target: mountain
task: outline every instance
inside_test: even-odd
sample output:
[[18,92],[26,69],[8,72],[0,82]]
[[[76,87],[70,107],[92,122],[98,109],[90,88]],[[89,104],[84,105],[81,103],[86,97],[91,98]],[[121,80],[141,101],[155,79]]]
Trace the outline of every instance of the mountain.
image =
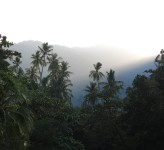
[[[93,64],[100,62],[102,63],[102,69],[101,71],[105,73],[105,72],[110,70],[111,69],[115,70],[116,72],[116,79],[124,82],[124,90],[121,92],[124,93],[126,88],[126,87],[130,86],[136,74],[140,74],[142,73],[147,69],[149,69],[155,67],[153,63],[155,56],[146,58],[140,56],[133,52],[129,52],[121,49],[100,45],[89,47],[75,47],[71,48],[64,46],[54,45],[54,53],[57,53],[59,57],[62,57],[64,61],[68,62],[70,66],[70,70],[73,74],[72,73],[71,78],[73,85],[72,89],[73,91],[73,96],[74,94],[73,103],[75,105],[79,105],[82,101],[83,96],[85,87],[90,83],[88,82],[92,80],[88,77],[90,70],[94,69],[93,68]],[[16,50],[22,53],[22,68],[28,68],[30,65],[31,60],[30,59],[32,54],[34,53],[38,50],[38,46],[41,46],[42,43],[39,41],[24,41],[16,44],[11,47],[12,50]],[[46,74],[46,70],[44,73]],[[120,94],[123,95],[125,94]]]

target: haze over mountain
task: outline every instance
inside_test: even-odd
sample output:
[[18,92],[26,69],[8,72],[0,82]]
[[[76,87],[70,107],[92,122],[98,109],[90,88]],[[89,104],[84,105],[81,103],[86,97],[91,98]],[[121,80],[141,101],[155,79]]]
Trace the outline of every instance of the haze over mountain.
[[[132,81],[137,74],[141,74],[147,69],[153,68],[155,67],[153,63],[155,56],[151,56],[145,57],[136,53],[132,53],[128,51],[116,48],[104,46],[105,45],[100,45],[89,47],[75,47],[71,48],[64,46],[54,45],[54,50],[53,52],[58,54],[58,56],[63,58],[63,60],[68,62],[70,66],[70,70],[73,74],[71,76],[71,80],[73,84],[72,88],[74,97],[73,100],[74,105],[77,105],[82,102],[83,92],[85,88],[87,84],[88,85],[91,80],[88,75],[91,70],[93,70],[93,64],[100,62],[102,63],[102,67],[101,71],[105,74],[105,72],[110,70],[111,69],[112,69],[116,71],[116,79],[124,82],[124,89],[132,83]],[[39,41],[23,41],[25,42],[18,43],[12,46],[11,48],[12,50],[16,50],[22,53],[22,65],[20,65],[24,68],[28,68],[30,65],[31,59],[30,59],[32,54],[36,52],[38,50],[38,46],[40,46],[43,44]]]

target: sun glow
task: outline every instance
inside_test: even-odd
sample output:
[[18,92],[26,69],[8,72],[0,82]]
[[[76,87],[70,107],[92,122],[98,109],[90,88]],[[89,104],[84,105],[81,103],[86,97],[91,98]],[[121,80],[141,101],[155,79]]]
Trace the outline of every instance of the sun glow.
[[18,0],[12,1],[6,0],[1,2],[2,6],[7,6],[2,8],[1,12],[5,12],[5,15],[1,15],[1,19],[4,23],[1,24],[1,29],[3,30],[3,34],[7,36],[15,42],[20,42],[26,40],[38,40],[44,42],[48,41],[49,43],[63,45],[71,47],[82,47],[102,44],[127,50],[143,56],[156,54],[160,49],[164,48],[164,33],[163,8],[162,1],[140,0],[136,1],[126,0],[70,0],[47,0],[49,1],[43,0]]

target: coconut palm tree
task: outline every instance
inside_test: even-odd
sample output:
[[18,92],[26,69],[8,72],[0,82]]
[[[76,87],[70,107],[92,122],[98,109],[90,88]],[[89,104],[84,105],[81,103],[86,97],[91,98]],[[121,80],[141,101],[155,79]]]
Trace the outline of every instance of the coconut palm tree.
[[[22,145],[25,141],[25,140],[28,136],[30,131],[31,131],[33,124],[33,116],[32,112],[28,109],[28,105],[30,102],[26,96],[25,91],[27,90],[20,83],[17,78],[10,74],[5,72],[0,71],[0,138],[3,139],[0,143],[1,144],[10,144],[10,142],[19,143]],[[13,142],[13,138],[14,139],[16,140]],[[18,142],[17,140],[18,137]]]
[[39,78],[38,74],[37,76],[38,71],[37,71],[36,67],[32,66],[30,68],[26,68],[26,74],[29,78],[35,82],[37,82]]
[[49,82],[49,92],[52,97],[54,97],[62,99],[70,100],[72,96],[70,88],[72,85],[71,80],[70,82],[69,77],[71,73],[68,69],[69,68],[68,63],[63,61],[61,63],[60,60],[61,58],[59,57],[58,59],[57,54],[52,54],[48,59],[50,64],[48,70],[50,72],[49,77],[50,81]]
[[99,71],[101,69],[102,65],[99,61],[98,63],[93,65],[95,70],[91,70],[89,76],[91,79],[92,77],[94,81],[96,81],[99,91],[100,91],[100,88],[99,83],[100,79],[104,77],[104,74],[103,73]]
[[16,56],[14,61],[13,59],[13,63],[14,65],[9,68],[16,73],[17,74],[18,74],[20,67],[19,67],[22,62],[20,59],[21,58],[17,56],[17,58]]
[[164,66],[164,51],[163,48],[160,52],[160,54],[156,57],[154,62],[157,67],[159,67]]
[[111,68],[109,72],[105,72],[107,73],[106,80],[107,78],[107,82],[102,82],[101,84],[105,85],[103,87],[103,89],[101,93],[102,96],[105,101],[108,99],[115,98],[117,95],[119,91],[122,87],[123,86],[123,82],[121,81],[116,81],[115,78],[115,70],[114,72]]
[[97,83],[93,82],[92,83],[91,81],[89,86],[86,86],[85,92],[87,92],[87,93],[84,98],[84,104],[88,104],[95,105],[98,99],[98,94],[99,92],[97,87]]
[[71,76],[69,75],[73,73],[68,70],[70,67],[68,63],[69,62],[62,61],[61,64],[60,71],[61,69],[60,74],[60,76],[63,78],[67,79]]
[[71,100],[72,96],[72,89],[71,91],[70,86],[72,86],[72,84],[70,80],[69,79],[67,80],[64,79],[60,77],[59,76],[58,80],[52,79],[50,80],[49,89],[49,94],[53,97],[66,100],[69,101]]
[[41,65],[41,69],[40,78],[42,81],[43,69],[47,64],[47,60],[46,62],[47,57],[51,55],[50,53],[53,49],[52,50],[53,46],[49,45],[47,44],[49,43],[44,43],[43,42],[42,47],[38,46],[40,53],[42,62]]
[[32,57],[32,62],[31,63],[32,65],[30,69],[28,69],[28,75],[30,75],[31,77],[35,74],[32,73],[37,72],[38,72],[40,77],[39,79],[41,84],[41,68],[40,68],[42,64],[41,54],[39,50],[38,51],[37,50],[35,54],[32,54],[31,59]]
[[47,57],[49,65],[48,70],[50,73],[51,75],[52,73],[53,77],[57,79],[57,78],[59,74],[60,66],[60,62],[61,58],[59,57],[58,59],[58,55],[56,53],[54,54],[50,54],[52,55]]
[[42,64],[41,55],[39,49],[38,52],[37,50],[35,54],[32,54],[31,59],[32,57],[32,62],[31,63],[35,68],[39,69],[41,64]]
[[67,100],[67,99],[70,100],[71,100],[72,96],[72,90],[69,88],[74,85],[72,84],[70,78],[69,80],[70,74],[71,74],[73,73],[68,70],[70,66],[69,66],[68,62],[62,61],[60,66],[59,77],[59,81],[60,81],[62,86],[61,91],[62,97]]

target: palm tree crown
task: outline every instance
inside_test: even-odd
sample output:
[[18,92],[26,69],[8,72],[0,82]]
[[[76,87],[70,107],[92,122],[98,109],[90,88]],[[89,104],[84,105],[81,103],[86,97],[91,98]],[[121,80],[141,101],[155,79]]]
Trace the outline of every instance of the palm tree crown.
[[38,47],[41,53],[42,63],[43,63],[42,66],[46,66],[46,56],[52,55],[50,53],[53,49],[52,50],[53,46],[49,45],[47,44],[49,43],[43,43],[41,48],[39,45]]
[[115,78],[115,70],[114,72],[111,68],[109,72],[105,72],[107,73],[107,78],[106,76],[107,82],[103,82],[100,84],[104,84],[103,89],[101,93],[103,97],[104,100],[109,100],[107,99],[115,98],[117,95],[119,91],[122,87],[123,83],[120,81],[116,81]]
[[98,63],[93,65],[95,69],[96,70],[91,70],[89,76],[89,77],[93,78],[93,80],[97,82],[97,85],[100,91],[99,84],[99,80],[104,77],[104,74],[103,73],[99,71],[101,69],[102,65],[99,61]]
[[90,85],[85,87],[87,88],[85,90],[87,93],[84,98],[85,99],[84,103],[87,104],[95,105],[98,99],[97,100],[98,96],[98,92],[97,85],[95,82],[90,82]]
[[40,52],[38,49],[38,52],[37,50],[35,54],[32,54],[31,59],[32,57],[32,62],[31,63],[35,68],[39,69],[39,68],[42,63],[41,56],[40,57]]

